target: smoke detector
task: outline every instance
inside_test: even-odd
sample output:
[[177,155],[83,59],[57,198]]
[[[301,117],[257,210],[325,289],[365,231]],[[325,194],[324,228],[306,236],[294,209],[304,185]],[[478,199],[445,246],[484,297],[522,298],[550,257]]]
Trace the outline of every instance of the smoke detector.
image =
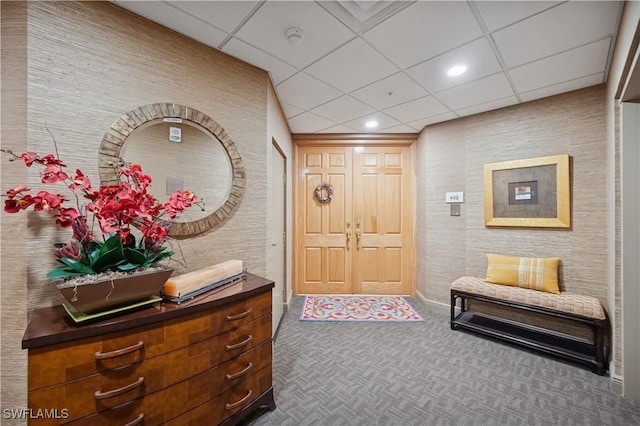
[[296,46],[300,45],[303,41],[304,35],[302,30],[296,27],[291,27],[286,30],[285,35],[288,41],[291,45]]

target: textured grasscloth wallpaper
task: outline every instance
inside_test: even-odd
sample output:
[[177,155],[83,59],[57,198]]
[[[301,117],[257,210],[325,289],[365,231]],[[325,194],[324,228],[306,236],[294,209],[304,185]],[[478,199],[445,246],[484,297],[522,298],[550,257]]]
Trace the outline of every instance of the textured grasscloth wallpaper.
[[[12,64],[2,58],[3,102],[13,102],[12,109],[3,104],[2,147],[20,152],[26,149],[42,153],[54,151],[47,127],[57,140],[60,155],[72,171],[80,167],[97,183],[98,148],[103,135],[120,115],[136,107],[156,102],[172,102],[196,108],[216,120],[233,139],[242,157],[246,169],[247,187],[240,207],[231,219],[214,232],[179,242],[190,270],[230,259],[242,259],[250,271],[262,275],[266,274],[266,246],[267,170],[264,162],[272,142],[267,139],[267,93],[269,81],[267,73],[155,24],[107,2],[2,2],[3,43],[10,43],[13,52],[3,46],[3,54],[12,55]],[[40,214],[2,215],[2,362],[2,407],[26,407],[26,352],[19,348],[28,313],[35,308],[60,303],[59,297],[46,278],[46,273],[54,263],[50,245],[41,242],[67,239],[69,234],[58,230]],[[2,189],[24,182],[38,189],[38,171],[25,168],[2,160]],[[19,84],[28,75],[28,85]],[[25,30],[25,13],[28,17]]]
[[[26,217],[10,216],[0,212],[0,272],[0,317],[1,332],[0,336],[1,396],[2,407],[26,407],[26,353],[20,349],[20,342],[26,325],[27,269],[23,261],[26,257],[26,245],[23,237],[27,235],[27,224]],[[1,73],[2,79],[1,118],[0,136],[3,148],[7,148],[11,143],[12,149],[20,152],[26,150],[27,122],[27,90],[26,81],[27,53],[25,47],[27,38],[26,19],[26,7],[21,6],[10,8],[3,1],[0,5],[2,18],[1,35],[2,42]],[[2,190],[20,185],[26,182],[27,170],[23,167],[18,170],[11,170],[10,164],[2,161],[0,167]]]

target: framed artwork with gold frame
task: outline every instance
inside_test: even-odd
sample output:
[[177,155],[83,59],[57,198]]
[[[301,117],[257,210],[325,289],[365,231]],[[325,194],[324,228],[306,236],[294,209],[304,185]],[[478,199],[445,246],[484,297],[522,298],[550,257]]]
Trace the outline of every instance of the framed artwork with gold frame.
[[485,225],[489,227],[524,227],[571,228],[570,156],[566,154],[562,155],[484,164],[484,205]]

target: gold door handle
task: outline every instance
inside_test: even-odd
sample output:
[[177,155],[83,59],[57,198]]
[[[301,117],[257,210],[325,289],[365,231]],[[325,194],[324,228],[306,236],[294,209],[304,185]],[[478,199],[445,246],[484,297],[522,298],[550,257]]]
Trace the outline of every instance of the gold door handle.
[[347,230],[346,233],[346,249],[349,250],[350,248],[350,242],[351,234],[351,230]]
[[360,248],[360,239],[361,235],[360,228],[360,222],[356,222],[356,249],[359,250]]

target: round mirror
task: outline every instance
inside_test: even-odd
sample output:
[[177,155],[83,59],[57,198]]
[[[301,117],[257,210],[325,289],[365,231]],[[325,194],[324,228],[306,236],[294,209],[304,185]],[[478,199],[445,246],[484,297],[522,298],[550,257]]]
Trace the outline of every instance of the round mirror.
[[144,173],[152,177],[152,184],[149,192],[162,203],[166,202],[172,193],[183,189],[194,192],[203,205],[195,205],[184,212],[175,220],[170,222],[169,235],[173,237],[184,237],[201,233],[214,228],[231,216],[239,204],[244,188],[244,168],[235,144],[222,128],[212,119],[199,111],[181,105],[160,103],[140,107],[121,116],[111,127],[102,140],[99,156],[99,171],[102,185],[114,184],[118,179],[114,167],[121,159],[128,163],[139,163]]

